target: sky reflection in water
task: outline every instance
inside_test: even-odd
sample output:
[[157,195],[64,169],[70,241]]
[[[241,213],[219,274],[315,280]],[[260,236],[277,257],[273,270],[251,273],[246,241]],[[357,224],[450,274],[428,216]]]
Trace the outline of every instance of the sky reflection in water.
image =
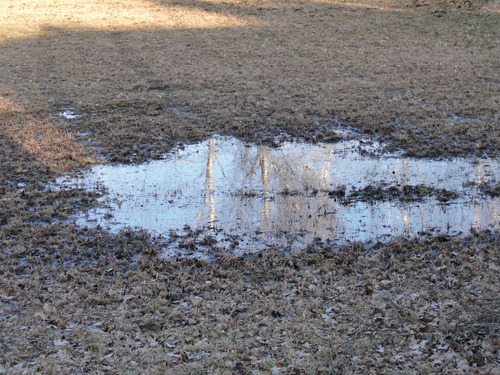
[[[375,157],[359,151],[377,151],[377,144],[364,144],[357,141],[345,141],[334,144],[322,144],[286,143],[279,148],[249,145],[234,139],[219,137],[166,154],[165,159],[141,165],[98,165],[78,179],[66,179],[65,184],[77,184],[88,189],[105,188],[109,194],[103,199],[107,204],[78,217],[77,222],[83,225],[100,225],[115,232],[125,226],[140,227],[166,236],[172,230],[182,232],[185,225],[195,228],[205,227],[217,236],[238,235],[240,252],[261,250],[276,243],[279,247],[300,248],[318,239],[332,243],[386,240],[399,235],[414,236],[425,231],[445,233],[454,235],[469,232],[470,227],[500,229],[500,199],[481,195],[477,185],[486,182],[498,182],[500,178],[500,166],[497,160],[481,159],[476,162],[466,159],[438,160],[404,158],[391,155]],[[347,196],[354,189],[381,183],[392,186],[415,185],[421,184],[460,192],[460,197],[443,204],[433,197],[417,202],[386,201],[341,203],[342,199],[329,197],[328,192],[345,184]]]

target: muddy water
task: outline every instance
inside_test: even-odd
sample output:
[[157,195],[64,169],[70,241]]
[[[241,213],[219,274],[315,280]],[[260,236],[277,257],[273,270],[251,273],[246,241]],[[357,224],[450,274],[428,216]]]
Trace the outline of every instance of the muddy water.
[[[161,160],[141,165],[100,165],[78,178],[59,180],[62,185],[74,184],[90,189],[105,189],[107,194],[102,198],[104,205],[76,218],[78,223],[84,225],[100,225],[115,232],[126,226],[140,227],[171,239],[171,245],[166,248],[167,254],[204,252],[210,246],[230,248],[240,252],[255,251],[275,246],[297,249],[317,241],[336,244],[352,241],[383,241],[398,236],[418,236],[430,233],[463,234],[474,228],[500,229],[500,199],[481,194],[479,184],[500,182],[500,164],[498,160],[480,159],[425,160],[399,157],[395,155],[376,155],[379,144],[354,141],[315,145],[298,143],[287,143],[278,148],[250,145],[231,138],[214,138],[199,144],[179,148]],[[368,202],[347,198],[353,191],[370,185],[392,187],[421,185],[458,192],[458,197],[443,203],[435,196],[427,196],[417,201],[381,200]],[[345,196],[331,193],[345,189]]]

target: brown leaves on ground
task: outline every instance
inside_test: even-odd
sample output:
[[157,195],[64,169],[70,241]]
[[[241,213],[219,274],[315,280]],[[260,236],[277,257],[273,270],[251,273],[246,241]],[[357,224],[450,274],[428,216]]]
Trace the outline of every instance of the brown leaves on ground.
[[[358,374],[379,373],[410,374],[433,373],[494,374],[498,365],[499,302],[498,297],[499,235],[485,232],[464,240],[438,237],[424,241],[396,241],[369,252],[358,244],[337,249],[311,249],[289,256],[273,252],[250,257],[223,256],[213,263],[194,260],[159,259],[146,236],[127,231],[116,237],[97,231],[92,232],[54,226],[34,237],[28,246],[3,246],[1,258],[2,339],[1,364],[7,373],[90,373],[139,374]],[[41,230],[35,226],[30,231]]]
[[[440,237],[418,241],[399,240],[366,251],[360,243],[338,249],[314,248],[292,256],[272,252],[251,257],[221,255],[214,263],[192,260],[160,259],[160,246],[147,235],[127,230],[115,236],[100,230],[58,223],[69,211],[93,204],[94,197],[82,191],[49,192],[46,185],[54,176],[53,169],[73,168],[87,163],[92,149],[111,160],[138,161],[157,157],[179,141],[197,140],[214,133],[225,133],[260,141],[283,132],[314,142],[332,138],[339,127],[351,125],[389,141],[413,155],[497,154],[500,143],[498,120],[498,13],[493,2],[476,12],[479,2],[455,1],[241,1],[146,1],[114,0],[81,2],[28,0],[0,2],[0,93],[0,374],[337,374],[404,373],[497,374],[499,365],[499,233],[477,233],[465,240]],[[56,115],[67,108],[78,116],[71,118]]]

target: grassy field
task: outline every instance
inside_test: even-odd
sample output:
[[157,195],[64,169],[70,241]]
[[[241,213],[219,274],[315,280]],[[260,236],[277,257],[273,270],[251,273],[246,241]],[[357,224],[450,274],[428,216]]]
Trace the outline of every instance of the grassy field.
[[[75,7],[72,1],[2,2],[0,10],[3,16],[0,61],[1,114],[5,132],[15,143],[42,160],[51,159],[54,151],[59,158],[86,159],[85,148],[99,147],[110,160],[135,160],[157,156],[178,140],[198,139],[214,132],[261,140],[283,132],[309,140],[330,139],[339,123],[352,126],[394,142],[392,146],[420,156],[451,154],[496,155],[499,147],[498,106],[499,37],[500,23],[495,3],[479,11],[455,11],[444,2],[415,8],[412,1],[353,2],[321,1],[250,1],[246,2],[192,1],[87,1]],[[55,118],[55,113],[68,106],[81,115],[77,130],[67,128],[65,121]],[[45,137],[36,137],[41,126],[43,133],[58,134],[53,145]],[[74,133],[86,134],[77,141]]]
[[[274,143],[279,135],[313,142],[337,140],[339,129],[354,128],[411,156],[499,156],[500,137],[498,110],[500,106],[500,6],[498,1],[362,0],[285,1],[251,0],[87,0],[3,0],[0,7],[0,374],[420,374],[424,373],[499,374],[499,233],[480,232],[461,239],[442,236],[411,240],[396,239],[371,249],[360,243],[333,249],[318,244],[293,255],[274,252],[243,258],[221,252],[216,262],[159,259],[157,243],[145,233],[126,230],[115,236],[101,229],[79,228],[66,219],[70,213],[96,204],[96,194],[80,190],[49,191],[46,186],[57,176],[96,163],[120,161],[135,163],[157,158],[177,144],[202,140],[214,134],[233,135],[253,142]],[[65,110],[76,114],[73,119],[60,116]]]

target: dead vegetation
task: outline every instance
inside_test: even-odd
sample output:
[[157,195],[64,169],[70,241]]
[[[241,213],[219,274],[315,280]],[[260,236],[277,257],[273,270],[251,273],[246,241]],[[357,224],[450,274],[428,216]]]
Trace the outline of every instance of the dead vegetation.
[[[176,140],[198,139],[216,132],[257,140],[283,132],[312,141],[321,141],[326,128],[332,133],[338,125],[349,125],[392,142],[390,147],[405,149],[410,155],[427,156],[454,154],[495,155],[498,149],[498,92],[499,16],[495,11],[456,9],[460,2],[393,1],[365,2],[324,1],[284,2],[265,1],[227,2],[194,0],[183,2],[145,0],[88,2],[80,9],[70,8],[67,1],[60,0],[55,3],[5,2],[1,5],[3,40],[0,50],[0,86],[3,98],[0,116],[23,123],[28,115],[53,125],[61,132],[86,134],[78,139],[87,148],[96,148],[113,160],[127,161],[156,156],[169,149]],[[77,120],[53,121],[52,116],[62,108],[70,108],[83,116]]]
[[[402,187],[394,186],[388,186],[384,184],[380,184],[378,185],[369,185],[361,189],[354,190],[347,198],[347,200],[358,199],[365,201],[388,200],[392,200],[397,199],[401,201],[417,201],[429,196],[434,196],[441,202],[446,202],[459,196],[458,192],[451,191],[444,189],[439,189],[421,184],[419,185],[403,185]],[[331,194],[335,196],[335,191]]]
[[273,252],[251,257],[237,257],[221,254],[215,263],[192,260],[165,260],[157,257],[158,249],[145,234],[126,232],[114,237],[98,230],[77,229],[70,226],[38,226],[34,225],[17,234],[19,240],[30,236],[29,246],[12,244],[2,250],[2,326],[1,345],[2,371],[11,374],[31,373],[200,374],[356,374],[376,373],[407,374],[437,373],[495,374],[498,363],[498,299],[499,241],[497,235],[486,232],[459,241],[444,236],[422,241],[398,241],[370,250],[357,243],[340,249],[316,248],[288,256]]
[[[497,2],[404,0],[300,1],[231,0],[223,1],[112,0],[75,2],[67,0],[0,1],[0,373],[13,374],[206,374],[304,374],[431,373],[498,374],[498,302],[499,233],[474,233],[465,240],[440,236],[424,240],[396,240],[369,250],[359,243],[338,249],[316,246],[293,256],[272,252],[250,258],[219,254],[216,262],[159,258],[160,244],[145,233],[126,231],[114,236],[98,228],[80,228],[63,221],[70,212],[95,204],[95,196],[80,190],[53,192],[46,187],[58,172],[103,160],[135,162],[157,157],[177,143],[198,140],[217,132],[262,141],[283,132],[311,141],[332,140],[337,127],[349,125],[387,141],[411,155],[498,155],[500,138],[498,122],[499,16]],[[82,117],[68,118],[57,114],[68,109]],[[495,197],[496,185],[484,191]]]

